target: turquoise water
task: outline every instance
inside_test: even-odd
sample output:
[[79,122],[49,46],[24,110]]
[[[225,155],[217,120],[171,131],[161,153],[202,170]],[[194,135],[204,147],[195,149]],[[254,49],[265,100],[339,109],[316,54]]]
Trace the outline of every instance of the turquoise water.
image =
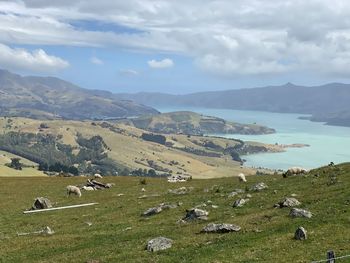
[[292,166],[301,166],[309,169],[325,165],[332,161],[335,163],[350,162],[350,128],[346,127],[342,127],[330,126],[319,123],[298,119],[298,117],[308,115],[294,114],[287,114],[252,111],[227,110],[217,109],[191,108],[187,107],[185,108],[160,108],[159,111],[164,112],[183,110],[188,110],[229,120],[244,123],[255,123],[276,129],[276,133],[267,135],[216,135],[228,138],[235,138],[250,141],[255,141],[267,143],[291,144],[296,143],[308,144],[311,147],[297,148],[288,148],[284,153],[266,153],[243,156],[247,161],[244,165],[254,167],[262,167],[274,169],[286,169]]

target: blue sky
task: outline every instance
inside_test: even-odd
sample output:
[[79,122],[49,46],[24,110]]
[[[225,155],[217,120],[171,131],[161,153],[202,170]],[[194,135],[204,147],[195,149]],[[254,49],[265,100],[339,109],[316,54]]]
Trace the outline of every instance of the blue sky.
[[349,82],[350,70],[350,31],[348,28],[350,5],[347,1],[337,0],[333,2],[319,0],[303,1],[284,1],[260,0],[248,2],[243,0],[231,1],[199,1],[195,0],[181,1],[144,0],[116,1],[77,1],[73,3],[65,0],[49,1],[35,0],[0,1],[0,67],[25,75],[56,76],[86,88],[109,90],[115,92],[164,92],[176,94],[210,90],[219,90],[283,84],[289,82],[304,85],[317,85],[329,82]]

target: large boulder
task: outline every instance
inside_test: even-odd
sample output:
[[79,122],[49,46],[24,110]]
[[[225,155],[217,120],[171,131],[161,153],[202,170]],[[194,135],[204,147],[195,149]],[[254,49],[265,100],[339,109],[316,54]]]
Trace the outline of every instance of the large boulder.
[[293,208],[293,210],[292,208],[289,215],[292,217],[301,217],[310,218],[312,217],[312,213],[309,211],[302,209],[297,208]]
[[226,223],[220,224],[211,223],[209,224],[200,231],[203,233],[222,233],[233,232],[237,232],[241,230],[241,227],[236,225],[230,224],[224,224]]
[[162,250],[168,249],[172,247],[173,240],[172,240],[168,238],[162,237],[158,237],[153,239],[149,241],[148,240],[147,246],[147,250],[151,252],[156,252]]
[[238,199],[233,203],[233,207],[241,207],[246,203],[248,203],[246,202],[250,199],[246,199],[240,198],[242,199]]
[[186,211],[186,216],[182,219],[186,221],[197,220],[207,220],[209,212],[208,212],[205,210],[200,209],[196,208],[192,208],[192,209]]
[[265,183],[261,182],[259,183],[258,183],[254,185],[250,188],[250,191],[261,191],[268,188],[268,187]]
[[32,210],[45,209],[52,208],[52,204],[50,200],[47,198],[43,197],[40,197],[36,198],[31,209]]
[[306,240],[307,238],[307,231],[302,227],[298,227],[298,228],[295,233],[294,238],[297,240]]
[[297,206],[301,204],[296,198],[285,198],[285,199],[276,204],[275,207],[281,207],[279,208],[288,207],[292,207]]

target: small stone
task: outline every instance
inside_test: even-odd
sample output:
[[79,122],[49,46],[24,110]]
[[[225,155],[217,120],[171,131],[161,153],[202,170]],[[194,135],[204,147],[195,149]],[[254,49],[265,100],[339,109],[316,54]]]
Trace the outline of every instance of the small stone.
[[280,208],[287,207],[292,207],[297,206],[301,204],[297,199],[293,198],[285,198],[285,199],[278,203],[278,204]]
[[247,194],[246,197],[248,198],[252,198],[252,195],[251,194]]
[[294,237],[297,240],[306,240],[307,238],[307,232],[303,227],[299,227],[296,231]]
[[203,233],[224,233],[233,232],[237,232],[241,230],[241,227],[236,225],[231,224],[227,224],[223,223],[224,224],[217,224],[211,223],[209,224],[200,231]]
[[172,247],[173,240],[172,240],[168,238],[162,237],[158,237],[153,239],[149,241],[148,240],[147,246],[147,250],[150,252],[155,252],[168,249]]
[[242,199],[238,199],[233,203],[233,207],[242,207],[248,200],[249,199],[245,199],[241,198]]
[[158,206],[159,207],[154,207],[147,209],[144,213],[143,211],[142,216],[151,216],[157,214],[159,214],[162,210],[162,208]]
[[268,188],[268,187],[265,183],[261,182],[259,183],[258,183],[254,185],[250,188],[250,191],[261,191]]
[[169,193],[177,195],[183,195],[188,193],[193,189],[191,188],[181,187],[177,189],[169,189],[168,192]]
[[186,211],[186,216],[182,219],[186,221],[197,220],[207,220],[209,212],[208,212],[205,210],[200,209],[196,208],[192,208],[192,209]]
[[312,217],[312,213],[309,211],[302,209],[297,208],[293,208],[290,212],[289,216],[290,215],[292,217],[301,217],[310,218]]

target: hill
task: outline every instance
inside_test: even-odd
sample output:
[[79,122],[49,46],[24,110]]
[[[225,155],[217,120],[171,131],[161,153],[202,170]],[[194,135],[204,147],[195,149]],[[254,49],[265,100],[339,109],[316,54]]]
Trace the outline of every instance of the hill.
[[84,89],[66,81],[57,78],[49,77],[23,77],[5,70],[0,70],[0,116],[16,116],[43,119],[55,119],[59,118],[70,119],[94,119],[113,118],[151,114],[155,114],[159,113],[155,109],[126,100],[121,100],[114,98],[110,92],[103,92]]
[[[326,253],[330,248],[339,256],[350,254],[349,204],[350,174],[350,164],[343,164],[338,166],[326,167],[310,171],[307,175],[284,178],[280,175],[260,176],[249,176],[247,184],[239,183],[236,177],[205,180],[193,180],[184,183],[172,184],[163,179],[147,178],[146,185],[140,183],[139,178],[131,177],[105,177],[102,181],[116,184],[110,189],[98,191],[84,192],[81,198],[65,197],[65,186],[70,185],[78,185],[85,184],[87,179],[82,177],[66,178],[2,178],[0,213],[0,240],[1,244],[0,257],[3,262],[56,262],[123,262],[287,262],[309,262],[326,259]],[[97,206],[23,215],[23,211],[31,207],[34,198],[40,196],[47,197],[58,206],[97,202]],[[313,214],[312,218],[289,218],[290,208],[273,208],[274,204],[293,194],[302,203],[299,207],[309,210]],[[204,234],[199,231],[209,223],[231,223],[241,227],[240,232],[221,234]],[[153,253],[145,251],[147,241],[159,236],[173,239],[173,247],[164,251]],[[208,220],[191,222],[182,224],[176,222],[185,216],[186,210],[196,206],[209,211]],[[144,211],[163,202],[180,205],[172,209],[165,210],[159,214],[149,217],[141,217]],[[34,234],[19,237],[17,233],[38,231],[45,226],[49,226],[56,232],[49,236]],[[307,231],[308,239],[304,241],[293,240],[295,230],[302,225]],[[182,195],[170,194],[168,190],[180,187],[193,188],[189,193]],[[250,193],[250,199],[243,207],[233,208],[232,203],[240,197],[245,198]],[[249,188],[259,182],[264,182],[269,188],[260,192],[248,191]],[[229,194],[237,188],[244,192],[230,198]],[[141,192],[142,187],[147,192]]]
[[202,115],[192,112],[182,111],[180,112],[173,112],[150,116],[144,116],[137,118],[130,119],[128,123],[132,123],[135,127],[153,132],[169,134],[172,133],[178,133],[194,135],[211,134],[265,134],[274,133],[275,130],[267,127],[254,124],[245,124],[230,122],[220,118]]
[[120,98],[131,99],[137,102],[155,106],[186,106],[212,108],[218,108],[242,110],[249,110],[290,113],[310,114],[314,116],[310,120],[325,122],[331,125],[350,126],[350,109],[348,101],[350,100],[350,84],[332,83],[320,86],[306,87],[288,83],[281,86],[271,86],[256,88],[228,90],[224,91],[201,92],[184,95],[175,95],[155,93],[120,94],[115,96]]
[[41,169],[56,172],[63,171],[72,173],[91,174],[98,172],[105,174],[113,174],[118,173],[124,175],[131,173],[138,175],[146,175],[152,169],[159,175],[180,174],[189,175],[195,178],[210,178],[228,176],[242,172],[249,174],[254,174],[256,170],[240,166],[245,154],[260,152],[268,152],[285,151],[284,146],[266,144],[230,139],[200,136],[191,136],[179,134],[154,134],[125,124],[100,121],[82,121],[48,120],[44,121],[25,118],[0,118],[0,150],[10,152],[23,158],[28,159],[40,165]]

